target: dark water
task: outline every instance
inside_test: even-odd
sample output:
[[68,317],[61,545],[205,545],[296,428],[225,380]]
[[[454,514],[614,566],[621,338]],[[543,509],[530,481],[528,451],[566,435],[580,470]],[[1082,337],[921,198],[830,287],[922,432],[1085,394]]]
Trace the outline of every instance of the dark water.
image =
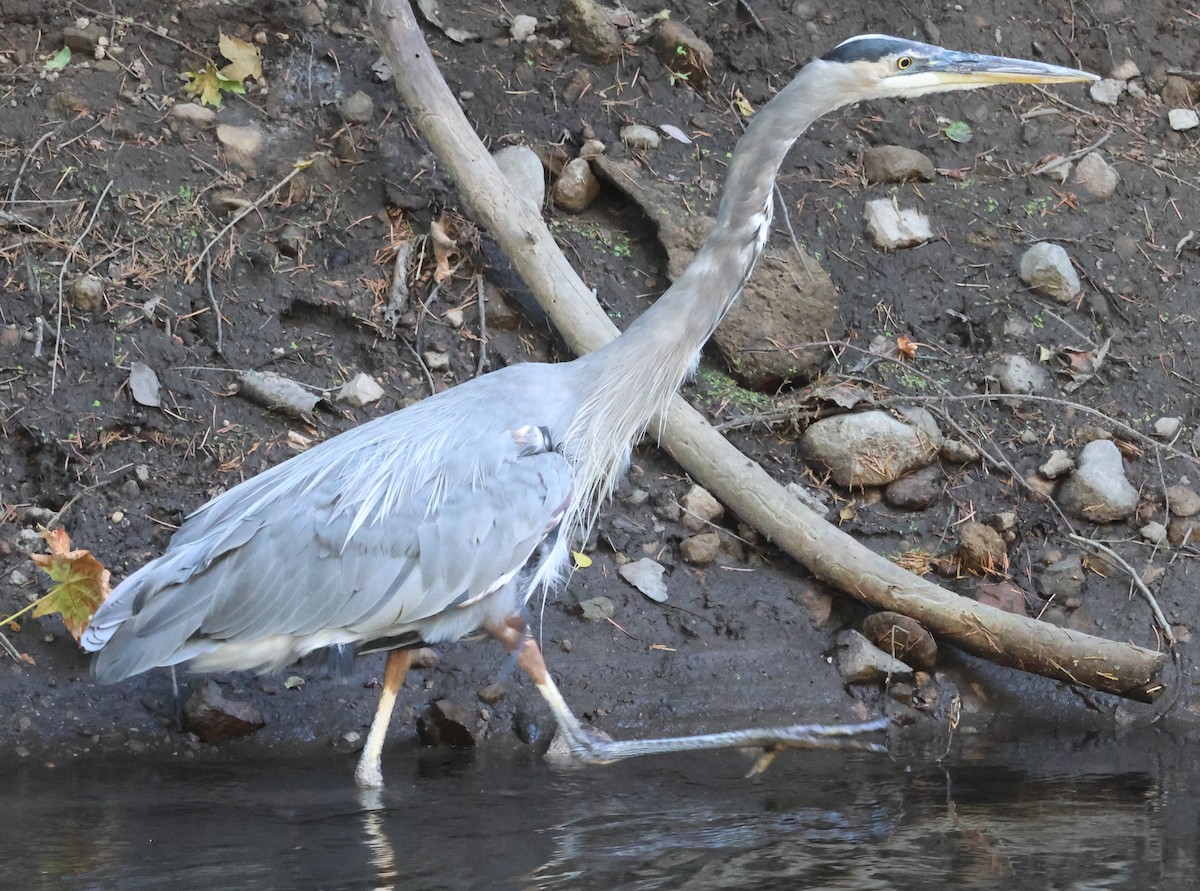
[[217,766],[100,759],[51,769],[12,762],[0,768],[1,888],[261,889],[410,888],[417,889],[1034,888],[1194,888],[1200,850],[1200,774],[1185,742],[1150,734],[1142,737],[1040,740],[993,746],[961,740],[943,764],[929,756],[791,753],[756,782],[742,779],[745,762],[735,753],[715,753],[575,770],[485,756],[454,762],[399,751],[385,761],[392,785],[374,800],[362,798],[352,785],[350,761],[241,762]]

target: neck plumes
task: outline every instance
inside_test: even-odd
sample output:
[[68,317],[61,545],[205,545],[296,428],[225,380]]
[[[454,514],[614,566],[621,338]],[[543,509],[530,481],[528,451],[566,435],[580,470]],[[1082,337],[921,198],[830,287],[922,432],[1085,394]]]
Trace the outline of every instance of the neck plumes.
[[833,91],[823,73],[820,60],[805,67],[787,87],[760,111],[745,132],[731,160],[715,226],[689,266],[670,288],[616,340],[577,360],[588,388],[562,446],[576,467],[577,499],[581,514],[564,520],[571,536],[589,528],[599,503],[608,496],[626,470],[632,444],[643,434],[657,414],[660,425],[670,399],[697,364],[701,348],[738,297],[767,240],[771,222],[774,181],[788,149],[819,113],[803,109],[829,110],[841,102],[822,103],[821,95]]

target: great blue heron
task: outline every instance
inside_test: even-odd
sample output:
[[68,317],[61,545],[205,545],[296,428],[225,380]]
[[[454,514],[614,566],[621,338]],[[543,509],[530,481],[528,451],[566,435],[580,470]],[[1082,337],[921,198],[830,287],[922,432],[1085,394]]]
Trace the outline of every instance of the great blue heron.
[[195,670],[277,669],[318,648],[351,644],[363,651],[389,650],[382,695],[355,774],[360,786],[381,786],[381,749],[395,698],[417,644],[453,641],[482,628],[515,655],[550,707],[571,751],[584,761],[601,763],[635,755],[697,748],[806,745],[880,729],[884,723],[797,726],[658,740],[610,741],[584,728],[563,700],[526,625],[524,607],[532,592],[553,584],[564,573],[570,550],[627,468],[632,445],[698,362],[699,351],[738,296],[769,236],[774,178],[793,141],[821,114],[862,100],[977,88],[988,84],[1090,81],[1093,74],[1043,63],[961,53],[884,35],[854,36],[806,66],[752,119],[731,160],[715,227],[689,267],[655,304],[609,345],[567,363],[509,366],[351,430],[234,487],[197,510],[175,534],[166,552],[124,580],[95,614],[83,638],[97,680],[110,683],[154,667],[189,662]]

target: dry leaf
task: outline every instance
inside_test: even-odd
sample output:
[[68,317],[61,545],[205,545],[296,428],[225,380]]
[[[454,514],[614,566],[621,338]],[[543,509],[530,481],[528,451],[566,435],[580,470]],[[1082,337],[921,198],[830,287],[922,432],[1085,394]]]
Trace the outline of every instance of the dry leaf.
[[51,531],[41,526],[39,532],[47,544],[49,554],[31,554],[32,561],[55,582],[49,594],[39,601],[33,612],[34,617],[60,612],[68,630],[78,642],[92,615],[109,594],[110,573],[87,549],[72,549],[69,537],[62,527]]
[[245,94],[245,89],[239,81],[225,77],[216,68],[215,63],[209,62],[201,72],[185,72],[184,76],[190,80],[184,87],[185,92],[192,96],[197,97],[201,103],[220,108],[222,101],[222,93],[227,92],[241,94]]
[[917,351],[919,344],[903,334],[897,337],[897,351],[900,357],[905,360],[912,361],[916,359]]
[[220,33],[219,49],[222,56],[229,60],[229,64],[220,69],[219,74],[223,77],[241,84],[248,78],[252,77],[258,79],[262,79],[262,57],[259,48],[254,44]]
[[448,234],[444,225],[438,220],[431,222],[430,233],[436,264],[434,279],[439,284],[450,278],[453,273],[452,260],[457,260],[458,256],[457,244]]

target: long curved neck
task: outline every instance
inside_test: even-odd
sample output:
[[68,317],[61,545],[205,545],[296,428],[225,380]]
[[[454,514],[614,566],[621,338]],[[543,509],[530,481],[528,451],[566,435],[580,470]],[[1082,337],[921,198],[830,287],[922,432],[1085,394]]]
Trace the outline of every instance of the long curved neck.
[[[809,64],[756,115],[738,144],[730,163],[715,226],[689,266],[666,292],[620,336],[602,348],[577,360],[590,386],[563,445],[577,467],[577,484],[586,489],[585,505],[607,496],[625,469],[631,444],[643,433],[656,413],[662,412],[686,376],[694,369],[700,350],[739,295],[765,245],[771,224],[773,188],[778,171],[793,142],[818,116],[847,102],[830,78],[829,66],[819,60]],[[574,518],[581,527],[589,518]]]

